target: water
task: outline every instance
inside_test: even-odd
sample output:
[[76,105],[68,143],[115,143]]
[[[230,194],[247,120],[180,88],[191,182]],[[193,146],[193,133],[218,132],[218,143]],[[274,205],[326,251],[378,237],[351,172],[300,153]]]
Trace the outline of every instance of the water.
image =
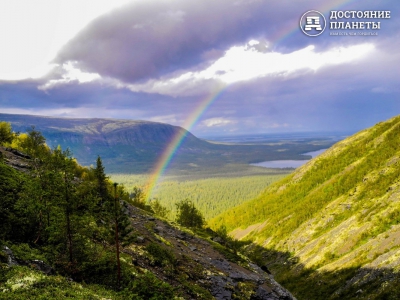
[[[258,163],[254,163],[250,165],[257,166],[268,168],[297,168],[303,165],[309,161],[310,160],[277,160],[273,161],[266,161]],[[320,150],[304,153],[301,155],[309,155],[313,158],[324,152],[324,151],[328,149],[320,149]]]

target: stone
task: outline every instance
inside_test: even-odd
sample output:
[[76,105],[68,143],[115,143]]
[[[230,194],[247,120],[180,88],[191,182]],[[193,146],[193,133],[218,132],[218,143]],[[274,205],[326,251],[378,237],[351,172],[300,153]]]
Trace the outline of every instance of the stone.
[[18,261],[15,258],[11,249],[6,246],[3,247],[3,251],[7,256],[7,262],[8,266],[12,266],[19,265]]
[[156,226],[155,228],[154,226],[154,231],[157,233],[162,233],[164,230],[164,228],[160,226]]
[[223,242],[223,239],[221,237],[217,236],[218,237],[215,237],[212,239],[214,242],[221,243]]
[[29,261],[30,266],[37,269],[38,270],[47,275],[54,275],[55,273],[54,269],[53,268],[42,261],[40,260],[33,260]]
[[140,243],[144,243],[145,239],[145,237],[141,236],[137,236],[136,239],[137,242]]

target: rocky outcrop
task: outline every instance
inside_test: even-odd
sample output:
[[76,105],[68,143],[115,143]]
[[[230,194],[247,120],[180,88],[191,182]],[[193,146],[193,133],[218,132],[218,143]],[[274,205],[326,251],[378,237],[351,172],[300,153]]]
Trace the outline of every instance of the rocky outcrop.
[[29,171],[31,167],[30,166],[29,162],[31,158],[27,155],[15,149],[11,148],[5,148],[0,146],[0,159],[3,159],[6,164],[17,170],[25,173]]
[[190,278],[194,278],[193,283],[208,290],[215,299],[222,300],[235,299],[272,300],[295,299],[293,295],[274,280],[272,276],[253,263],[247,260],[240,263],[229,260],[217,250],[216,244],[213,240],[201,238],[192,232],[183,228],[178,227],[175,223],[169,223],[146,214],[136,207],[128,206],[127,212],[138,235],[136,245],[130,249],[125,249],[125,253],[130,253],[136,265],[152,270],[163,280],[174,286],[180,284],[172,277],[164,276],[160,270],[150,265],[142,249],[150,243],[156,243],[172,252],[176,258],[180,269]]
[[20,265],[28,266],[42,272],[43,273],[47,275],[53,275],[55,274],[55,270],[50,266],[41,260],[21,260],[16,258],[13,253],[11,249],[6,246],[3,246],[3,253],[5,254],[7,261],[7,266],[12,267]]

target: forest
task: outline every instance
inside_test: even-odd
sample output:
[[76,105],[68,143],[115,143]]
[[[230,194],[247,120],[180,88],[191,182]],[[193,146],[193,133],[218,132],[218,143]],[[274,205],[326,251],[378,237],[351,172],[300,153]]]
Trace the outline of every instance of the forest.
[[[206,220],[213,218],[226,210],[258,196],[267,186],[289,174],[293,170],[270,170],[263,175],[254,175],[235,177],[226,177],[196,178],[188,180],[186,176],[165,176],[158,184],[152,194],[153,202],[156,198],[169,212],[168,217],[172,219],[175,214],[176,208],[175,203],[188,199],[192,201],[201,212]],[[143,175],[123,174],[110,174],[113,181],[123,183],[129,192],[135,188],[140,188],[146,191],[146,184],[150,176]]]

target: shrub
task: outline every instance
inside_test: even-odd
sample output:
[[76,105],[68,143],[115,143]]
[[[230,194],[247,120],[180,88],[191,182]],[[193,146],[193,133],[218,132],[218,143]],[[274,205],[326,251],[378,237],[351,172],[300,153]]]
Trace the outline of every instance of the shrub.
[[174,254],[169,250],[155,243],[150,243],[150,244],[146,246],[146,251],[150,254],[156,265],[162,265],[164,266],[169,264],[174,265],[175,265],[176,261]]
[[135,299],[139,296],[140,299],[153,300],[167,300],[174,299],[174,290],[172,286],[160,280],[151,273],[146,273],[139,277],[134,280],[130,290],[133,294],[130,299]]
[[193,202],[187,199],[176,203],[177,211],[176,221],[181,225],[187,227],[201,228],[205,225],[205,221],[203,216],[199,210],[194,206]]

